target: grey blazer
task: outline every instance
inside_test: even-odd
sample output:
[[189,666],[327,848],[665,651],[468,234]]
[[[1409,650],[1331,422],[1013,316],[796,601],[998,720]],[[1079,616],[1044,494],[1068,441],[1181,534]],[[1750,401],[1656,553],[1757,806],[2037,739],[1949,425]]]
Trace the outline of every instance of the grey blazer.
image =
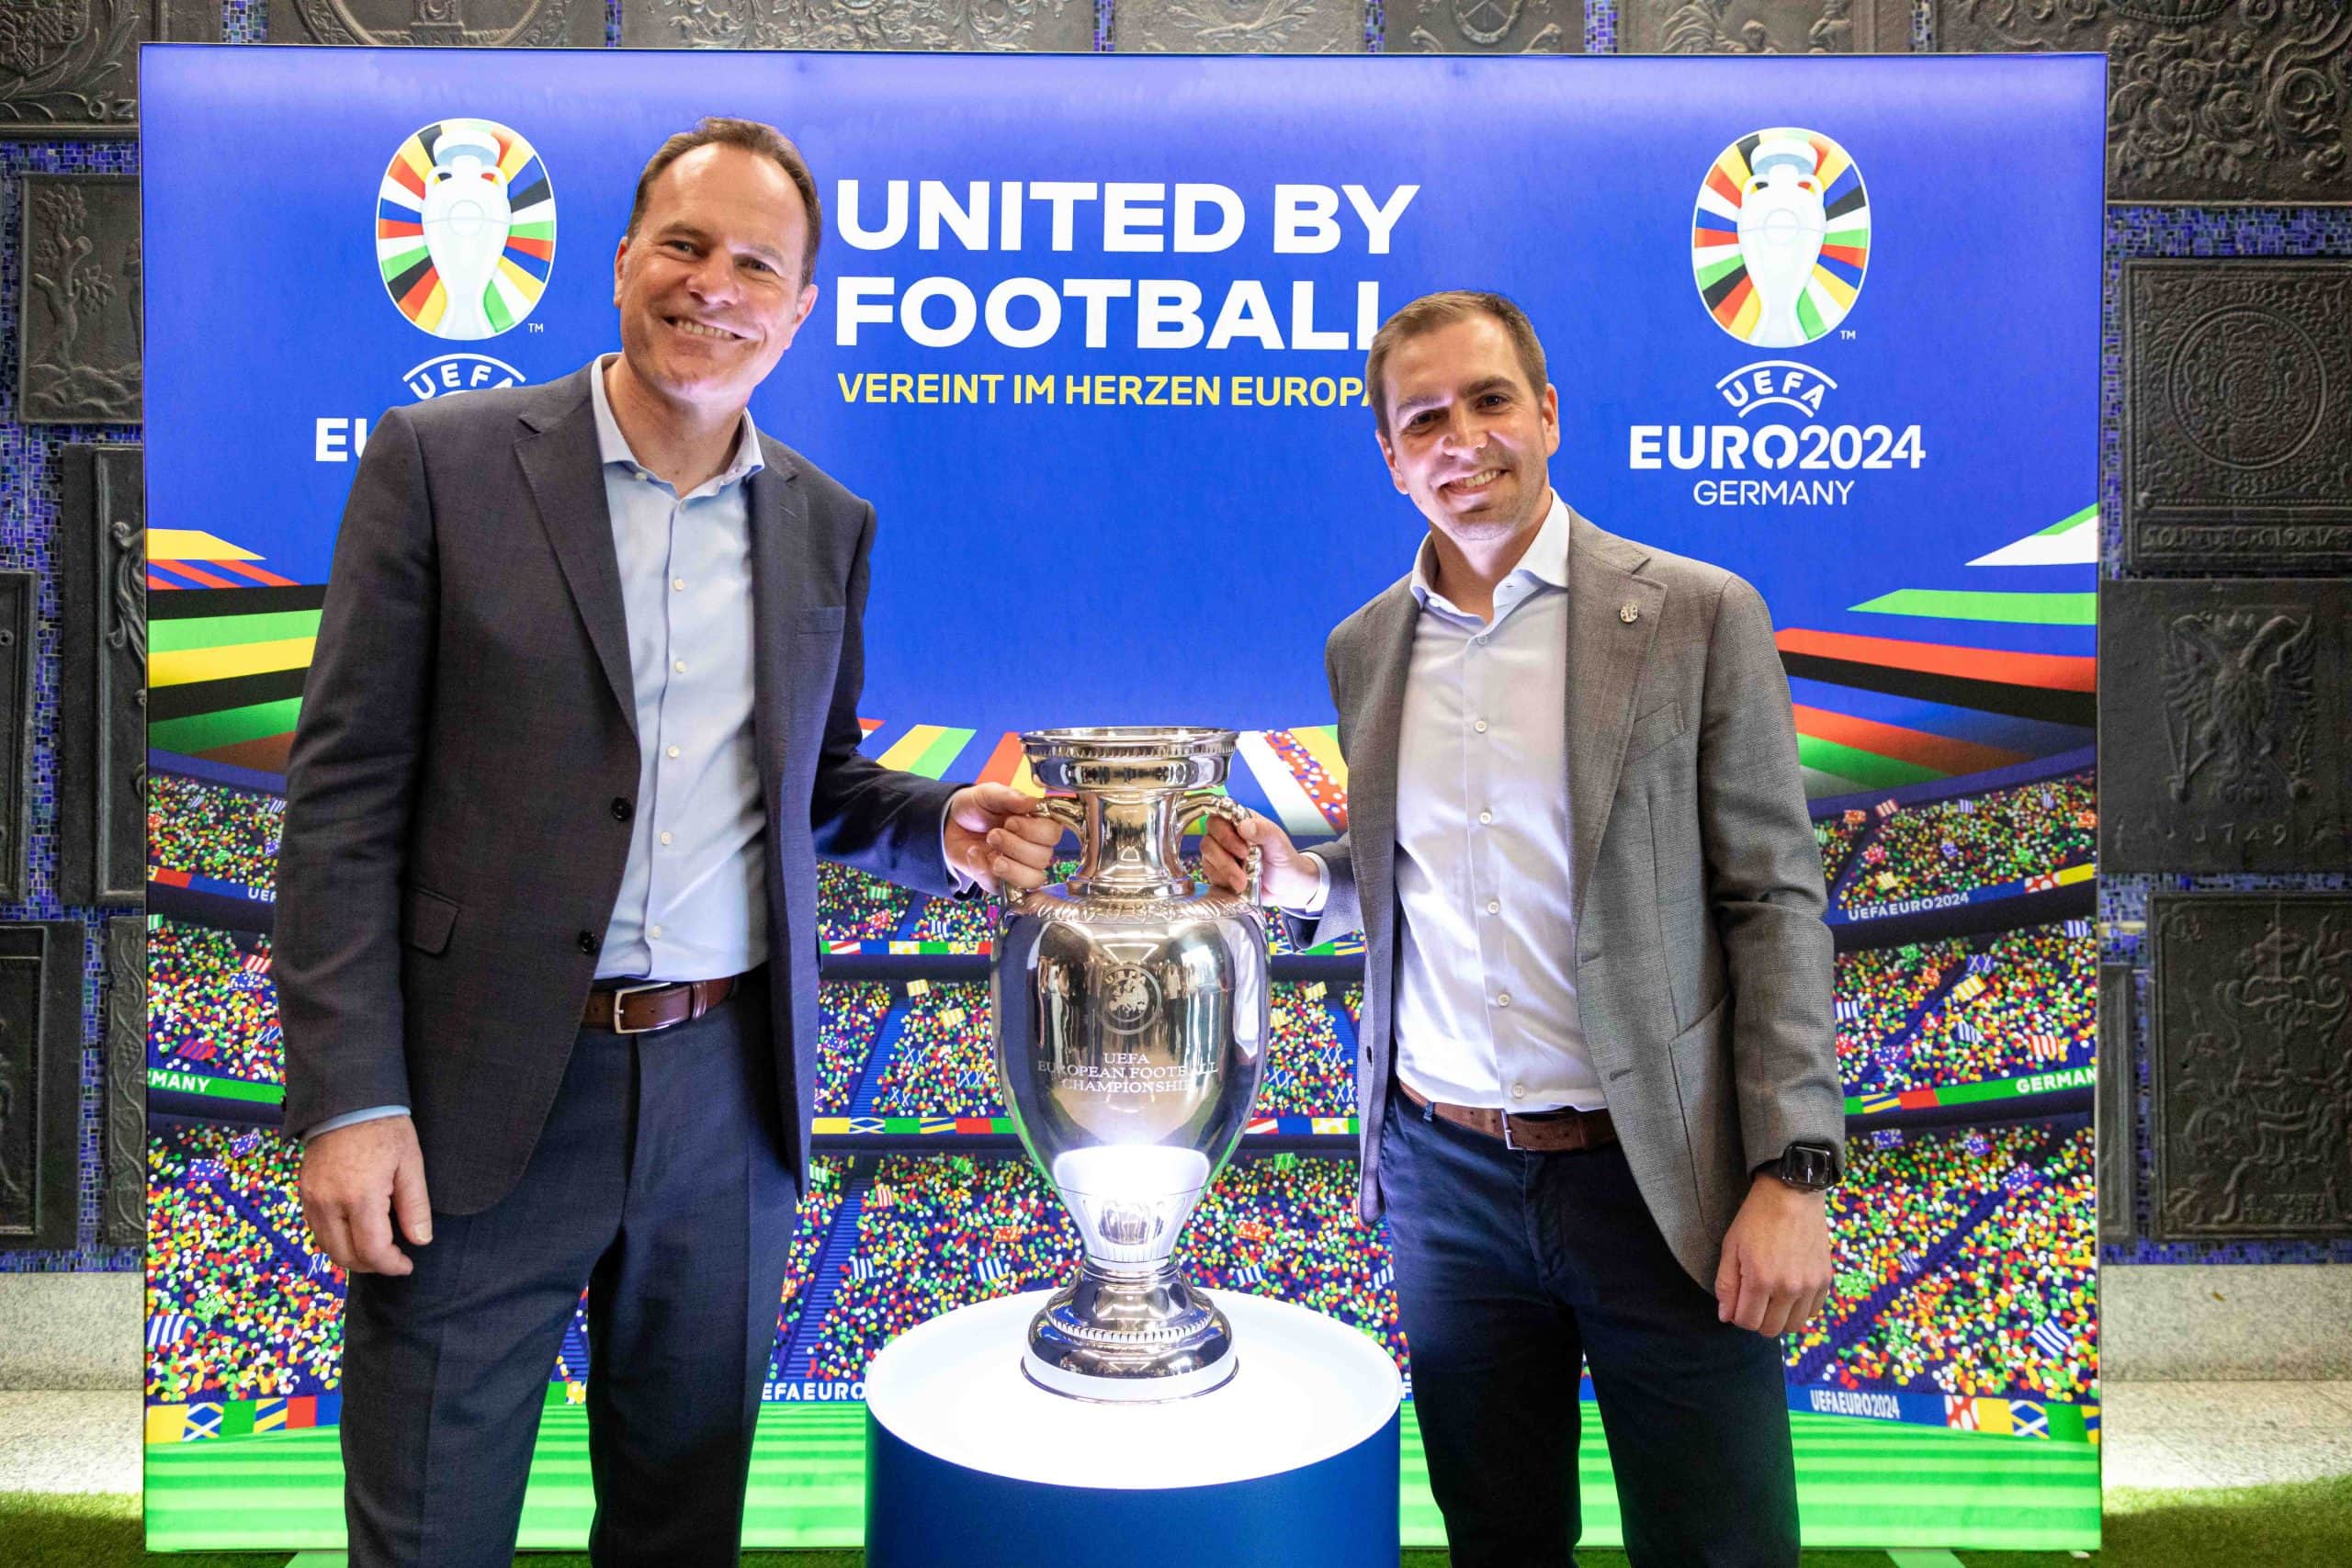
[[[288,1055],[287,1125],[296,1132],[350,1110],[399,1102],[413,1107],[435,1208],[461,1214],[483,1211],[509,1191],[533,1150],[568,1061],[623,874],[640,768],[624,607],[585,369],[553,384],[455,396],[386,413],[366,446],[338,538],[291,757],[278,874],[275,967]],[[763,469],[749,481],[754,584],[754,737],[769,825],[765,842],[774,1057],[781,1120],[804,1187],[817,1073],[815,865],[820,853],[929,892],[952,890],[941,851],[942,813],[955,787],[884,770],[856,750],[873,509],[790,449],[763,435]]]
[[[1764,602],[1750,585],[1724,570],[1605,533],[1571,511],[1566,714],[1578,998],[1582,1026],[1631,1169],[1665,1238],[1691,1277],[1712,1291],[1723,1240],[1757,1168],[1798,1140],[1827,1144],[1843,1155],[1843,1107],[1832,1021],[1832,953],[1819,854],[1808,822],[1787,687]],[[1361,927],[1368,943],[1357,1094],[1361,1130],[1360,1210],[1367,1222],[1380,1213],[1379,1141],[1395,1055],[1391,1027],[1399,912],[1394,881],[1398,736],[1418,605],[1406,577],[1341,623],[1327,642],[1327,669],[1350,775],[1350,832],[1318,851],[1331,871],[1329,901],[1301,936],[1320,942]]]

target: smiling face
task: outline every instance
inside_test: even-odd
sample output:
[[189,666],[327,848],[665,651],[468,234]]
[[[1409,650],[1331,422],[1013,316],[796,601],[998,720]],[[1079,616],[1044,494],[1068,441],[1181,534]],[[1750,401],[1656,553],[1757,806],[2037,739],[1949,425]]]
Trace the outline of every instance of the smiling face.
[[1549,506],[1548,457],[1560,445],[1556,391],[1532,387],[1505,326],[1491,315],[1478,314],[1443,325],[1396,344],[1382,369],[1389,426],[1378,438],[1396,490],[1409,496],[1431,525],[1467,548],[1492,545],[1539,525]]
[[720,416],[741,409],[783,354],[817,299],[817,288],[799,277],[809,217],[793,180],[773,159],[729,144],[710,144],[691,151],[665,168],[654,183],[638,225],[621,243],[616,257],[614,302],[619,312],[623,351],[629,371],[646,389],[665,400]]

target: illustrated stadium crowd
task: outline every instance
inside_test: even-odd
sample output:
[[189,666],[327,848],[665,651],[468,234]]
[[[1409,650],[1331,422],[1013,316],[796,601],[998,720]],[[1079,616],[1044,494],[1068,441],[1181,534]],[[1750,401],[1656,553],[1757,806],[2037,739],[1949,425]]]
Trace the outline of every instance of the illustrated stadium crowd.
[[[2067,1400],[2097,1397],[2091,1135],[2081,1116],[2001,1124],[1854,1132],[1848,1180],[1829,1196],[1839,1287],[1831,1311],[1784,1346],[1792,1382],[1854,1388]],[[889,1337],[956,1305],[1061,1282],[1077,1264],[1077,1238],[1057,1201],[1016,1148],[958,1153],[944,1140],[930,1153],[821,1154],[800,1211],[770,1380],[855,1381]],[[150,1137],[147,1396],[155,1403],[331,1393],[339,1382],[343,1273],[313,1249],[294,1193],[300,1151],[277,1131],[161,1116]],[[1977,1083],[2089,1065],[2095,1046],[2095,940],[2086,919],[1843,952],[1837,960],[1838,1054],[1849,1097]],[[1245,1146],[1202,1203],[1181,1252],[1192,1278],[1209,1288],[1264,1293],[1317,1307],[1373,1336],[1408,1367],[1383,1235],[1356,1220],[1354,1162],[1338,1151],[1259,1153]],[[1835,812],[1815,823],[1827,886],[1846,908],[2002,885],[2089,861],[2097,822],[2088,773],[1921,805]],[[1006,1114],[991,1062],[986,983],[896,976],[823,983],[817,1099],[820,1116],[996,1118]],[[267,938],[157,915],[150,920],[151,1066],[281,1084],[285,1068]],[[151,864],[261,890],[271,886],[282,810],[270,797],[159,772],[151,777]],[[1275,982],[1261,1115],[1351,1116],[1360,985],[1313,979]],[[917,942],[979,953],[1000,918],[991,903],[925,898],[829,863],[820,867],[820,943]],[[576,1388],[587,1363],[578,1323],[553,1377]]]
[[1836,908],[1845,911],[2029,881],[2093,861],[2097,829],[2095,777],[2087,771],[2064,777],[1910,807],[1849,807],[1831,823],[1816,821],[1815,829]]

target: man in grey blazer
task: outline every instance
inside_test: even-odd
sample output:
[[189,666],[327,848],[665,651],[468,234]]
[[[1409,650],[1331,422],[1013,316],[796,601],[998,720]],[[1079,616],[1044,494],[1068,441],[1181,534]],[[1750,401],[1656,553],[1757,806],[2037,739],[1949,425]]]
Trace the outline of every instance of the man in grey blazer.
[[713,119],[668,141],[645,169],[614,266],[622,351],[549,385],[466,394],[386,414],[367,446],[342,525],[290,763],[276,923],[277,977],[288,1057],[288,1129],[306,1137],[301,1199],[322,1249],[349,1270],[341,1431],[353,1564],[509,1564],[549,1371],[583,1287],[589,1300],[589,1452],[598,1504],[589,1544],[597,1564],[735,1562],[749,1462],[798,1194],[806,1190],[816,1077],[815,862],[820,853],[927,891],[1043,882],[1057,829],[1012,790],[913,780],[857,754],[873,508],[752,423],[746,404],[811,310],[821,204],[800,153],[770,126]]
[[[1569,1563],[1580,1529],[1577,1467],[1579,1358],[1590,1363],[1632,1561],[1642,1568],[1797,1562],[1794,1474],[1777,1337],[1816,1313],[1831,1281],[1823,1193],[1843,1165],[1824,883],[1803,795],[1789,697],[1762,599],[1731,573],[1607,534],[1566,507],[1547,483],[1559,412],[1532,327],[1499,295],[1450,292],[1408,304],[1376,334],[1367,366],[1383,457],[1430,526],[1414,570],[1334,630],[1325,658],[1350,774],[1350,833],[1306,853],[1262,818],[1246,830],[1264,852],[1266,891],[1315,942],[1361,928],[1368,945],[1359,1073],[1362,1215],[1388,1218],[1420,1428],[1456,1568],[1541,1568]],[[1204,853],[1211,875],[1238,889],[1242,837],[1216,823]]]

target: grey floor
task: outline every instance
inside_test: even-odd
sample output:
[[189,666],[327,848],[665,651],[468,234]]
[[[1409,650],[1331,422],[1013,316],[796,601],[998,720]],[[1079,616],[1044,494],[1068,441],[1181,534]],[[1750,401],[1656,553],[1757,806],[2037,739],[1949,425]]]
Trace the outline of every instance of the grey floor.
[[[2240,1485],[2352,1473],[2352,1382],[2110,1383],[2106,1386],[2103,1412],[2104,1474],[2109,1487],[2185,1488]],[[134,1393],[0,1393],[0,1491],[135,1494],[141,1487],[141,1396]]]

